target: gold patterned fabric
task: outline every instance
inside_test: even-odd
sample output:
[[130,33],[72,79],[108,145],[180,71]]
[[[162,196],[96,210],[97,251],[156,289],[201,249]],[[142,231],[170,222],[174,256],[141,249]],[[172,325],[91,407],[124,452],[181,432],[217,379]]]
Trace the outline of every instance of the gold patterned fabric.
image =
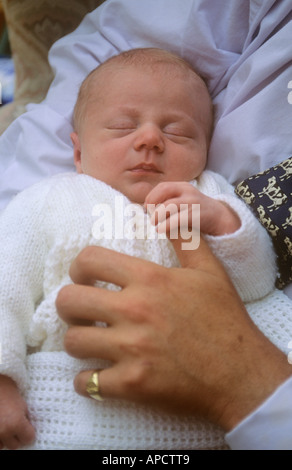
[[272,238],[278,258],[279,275],[276,284],[278,288],[282,289],[287,285],[292,282],[292,156],[282,163],[259,174],[250,177],[239,184],[235,190],[236,194],[240,197],[250,206],[254,213],[261,223],[267,230]]
[[16,81],[15,86],[15,97],[14,102],[0,108],[0,135],[12,121],[12,120],[25,111],[24,105],[31,102],[38,103],[44,98],[53,78],[53,73],[48,62],[48,51],[54,42],[75,29],[80,23],[85,15],[99,6],[105,0],[2,0],[2,4],[8,29],[10,44],[15,66]]

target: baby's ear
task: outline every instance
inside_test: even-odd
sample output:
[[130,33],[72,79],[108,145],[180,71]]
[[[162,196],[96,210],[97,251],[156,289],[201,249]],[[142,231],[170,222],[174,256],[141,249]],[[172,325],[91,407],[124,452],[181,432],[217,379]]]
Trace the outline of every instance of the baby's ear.
[[72,132],[70,135],[74,150],[74,162],[76,169],[77,173],[79,173],[79,174],[83,173],[82,169],[81,160],[81,146],[78,134],[76,132]]

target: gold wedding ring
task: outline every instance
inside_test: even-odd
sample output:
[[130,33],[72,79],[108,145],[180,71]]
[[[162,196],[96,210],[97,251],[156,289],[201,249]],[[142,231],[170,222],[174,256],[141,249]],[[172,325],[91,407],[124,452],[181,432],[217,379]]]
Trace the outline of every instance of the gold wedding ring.
[[101,401],[103,400],[99,393],[99,385],[98,372],[100,371],[94,371],[89,379],[86,386],[86,390],[90,397],[96,400]]

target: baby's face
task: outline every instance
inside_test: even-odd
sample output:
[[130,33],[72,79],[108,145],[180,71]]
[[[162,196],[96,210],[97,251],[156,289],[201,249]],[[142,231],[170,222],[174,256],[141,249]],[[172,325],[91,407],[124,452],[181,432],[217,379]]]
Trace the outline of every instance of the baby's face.
[[78,172],[90,175],[107,183],[124,194],[133,202],[142,204],[150,190],[160,182],[169,181],[190,181],[199,175],[205,167],[208,144],[206,134],[206,107],[208,110],[209,96],[194,78],[180,76],[175,78],[160,74],[145,71],[133,66],[130,71],[123,69],[108,74],[101,87],[100,82],[87,104],[85,115],[78,134],[72,134],[75,164]]

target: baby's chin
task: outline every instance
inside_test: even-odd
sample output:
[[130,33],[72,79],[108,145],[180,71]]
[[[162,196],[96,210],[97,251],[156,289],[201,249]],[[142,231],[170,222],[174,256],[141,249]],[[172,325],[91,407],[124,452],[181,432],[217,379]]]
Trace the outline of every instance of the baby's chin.
[[149,193],[156,185],[157,183],[156,184],[147,182],[143,181],[145,182],[141,182],[134,184],[124,192],[125,196],[133,203],[139,204],[143,205],[145,201],[146,197]]

